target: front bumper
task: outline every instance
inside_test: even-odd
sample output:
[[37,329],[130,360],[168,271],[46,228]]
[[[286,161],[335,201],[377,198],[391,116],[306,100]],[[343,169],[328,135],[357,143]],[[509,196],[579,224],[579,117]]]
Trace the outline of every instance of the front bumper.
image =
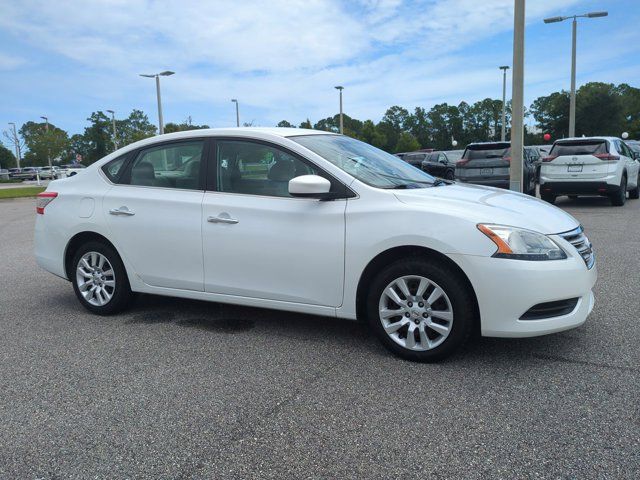
[[[592,289],[598,276],[595,265],[589,270],[576,250],[571,251],[567,248],[568,259],[564,260],[550,261],[526,261],[454,254],[448,256],[457,263],[467,275],[473,286],[477,297],[481,320],[481,335],[491,337],[530,337],[553,333],[577,327],[583,324],[593,308],[594,300]],[[549,318],[530,320],[521,320],[522,315],[534,305],[572,298],[579,298],[575,308],[568,314]]]

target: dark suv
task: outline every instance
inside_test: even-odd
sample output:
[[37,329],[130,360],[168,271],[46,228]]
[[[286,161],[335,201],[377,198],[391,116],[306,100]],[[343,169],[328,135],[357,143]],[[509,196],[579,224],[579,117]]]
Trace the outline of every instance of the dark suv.
[[454,150],[452,151],[438,151],[428,154],[421,164],[422,170],[432,175],[450,180],[455,179],[455,163],[462,158],[463,150]]
[[[469,144],[464,151],[462,157],[456,164],[455,175],[458,181],[501,188],[509,189],[511,152],[510,142],[487,142]],[[535,159],[539,156],[531,147],[524,147],[523,176],[523,192],[535,196],[536,172]]]

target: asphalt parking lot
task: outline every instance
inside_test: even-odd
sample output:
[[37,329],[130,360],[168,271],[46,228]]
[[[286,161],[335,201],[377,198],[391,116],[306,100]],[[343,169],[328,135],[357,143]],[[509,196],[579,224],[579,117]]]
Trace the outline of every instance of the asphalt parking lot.
[[585,325],[575,330],[540,338],[518,340],[478,339],[449,361],[435,365],[415,364],[391,357],[360,324],[334,319],[141,295],[131,312],[104,319],[87,313],[76,300],[70,284],[37,268],[32,254],[34,199],[0,200],[0,479],[111,478],[640,478],[640,201],[630,201],[622,208],[610,207],[607,199],[562,199],[557,203],[582,221],[597,253],[599,274],[595,309]]

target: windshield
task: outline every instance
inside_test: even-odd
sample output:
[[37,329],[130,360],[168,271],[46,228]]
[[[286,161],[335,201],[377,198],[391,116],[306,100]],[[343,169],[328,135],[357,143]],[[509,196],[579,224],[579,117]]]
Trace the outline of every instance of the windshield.
[[398,158],[366,143],[341,135],[315,135],[294,136],[289,138],[307,148],[364,183],[379,188],[423,188],[437,184],[436,179],[430,175]]

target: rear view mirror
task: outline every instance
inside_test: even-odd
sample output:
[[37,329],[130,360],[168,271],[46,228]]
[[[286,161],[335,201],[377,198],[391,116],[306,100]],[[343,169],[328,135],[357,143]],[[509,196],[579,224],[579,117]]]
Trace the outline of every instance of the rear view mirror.
[[288,189],[291,196],[296,197],[301,197],[323,199],[328,198],[330,195],[331,184],[329,180],[317,175],[303,175],[294,178],[289,181]]

